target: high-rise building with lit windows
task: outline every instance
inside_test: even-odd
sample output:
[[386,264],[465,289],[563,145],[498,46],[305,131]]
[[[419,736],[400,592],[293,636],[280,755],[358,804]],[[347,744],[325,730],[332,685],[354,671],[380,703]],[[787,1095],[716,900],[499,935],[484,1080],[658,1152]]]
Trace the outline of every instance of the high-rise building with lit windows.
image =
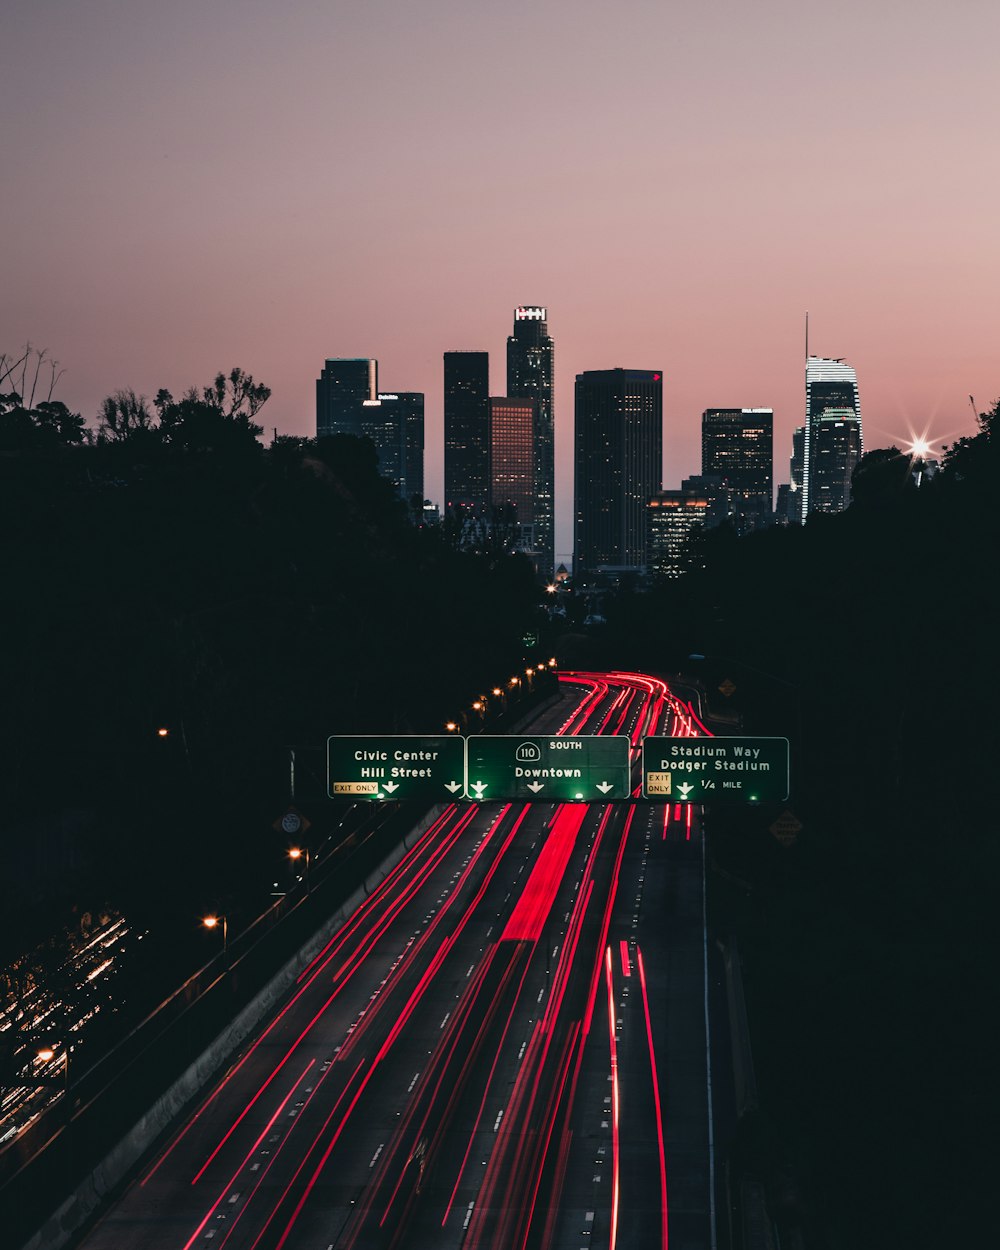
[[539,571],[543,576],[551,577],[554,567],[554,344],[547,327],[547,309],[543,306],[523,305],[514,310],[513,334],[507,339],[507,394],[511,397],[525,397],[535,400],[537,408],[534,436],[535,542]]
[[710,500],[704,492],[683,489],[657,492],[647,504],[648,545],[647,558],[650,571],[664,578],[677,578],[694,566],[695,555],[691,541],[697,533],[709,527]]
[[745,534],[771,523],[773,506],[773,410],[769,408],[709,408],[702,413],[702,476],[721,476],[729,493],[729,508],[737,533]]
[[863,435],[856,370],[841,359],[808,356],[806,362],[806,412],[802,475],[801,514],[803,522],[813,511],[836,512],[844,510],[850,504],[850,481],[852,472],[863,451]]
[[379,457],[379,473],[393,482],[403,500],[408,502],[417,495],[422,506],[424,486],[423,468],[424,446],[424,394],[412,392],[380,393],[375,400],[366,400],[362,402],[360,434],[373,442]]
[[338,434],[361,435],[362,405],[367,401],[376,401],[378,390],[378,366],[376,360],[368,358],[328,358],[325,363],[316,387],[317,438]]
[[516,397],[489,397],[490,454],[489,459],[490,500],[490,518],[497,531],[506,534],[511,545],[536,557],[538,501],[536,490],[536,432],[538,405],[535,399]]
[[647,564],[647,504],[662,487],[662,371],[617,369],[579,373],[575,386],[575,482],[574,486],[575,528],[574,576],[578,578],[603,572],[642,571]]
[[853,408],[828,408],[824,409],[811,428],[810,475],[810,512],[841,512],[850,505],[853,470],[861,458],[861,421]]
[[489,420],[488,411],[489,389],[489,359],[486,351],[449,351],[444,353],[444,484],[446,508],[451,509],[459,507],[484,517],[489,505]]

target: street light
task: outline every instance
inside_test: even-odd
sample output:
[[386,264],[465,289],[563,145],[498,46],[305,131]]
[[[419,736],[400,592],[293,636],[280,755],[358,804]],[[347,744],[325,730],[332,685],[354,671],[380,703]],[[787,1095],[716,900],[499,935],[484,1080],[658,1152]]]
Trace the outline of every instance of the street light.
[[307,895],[310,891],[310,868],[311,858],[309,848],[292,847],[288,851],[288,855],[294,866],[299,860],[304,859],[305,865],[305,885]]
[[445,727],[447,732],[452,733],[456,732],[458,728],[457,722],[452,721],[448,721]]
[[[49,1063],[58,1056],[56,1051],[51,1045],[45,1045],[36,1050],[36,1058],[43,1063]],[[62,1084],[67,1091],[70,1083],[68,1079],[70,1056],[70,1046],[63,1046],[63,1075]],[[44,1082],[51,1085],[59,1084],[57,1080],[49,1079]]]
[[203,926],[211,930],[216,928],[221,924],[223,936],[223,954],[227,953],[228,941],[228,932],[227,917],[224,915],[220,916],[212,915],[203,918]]

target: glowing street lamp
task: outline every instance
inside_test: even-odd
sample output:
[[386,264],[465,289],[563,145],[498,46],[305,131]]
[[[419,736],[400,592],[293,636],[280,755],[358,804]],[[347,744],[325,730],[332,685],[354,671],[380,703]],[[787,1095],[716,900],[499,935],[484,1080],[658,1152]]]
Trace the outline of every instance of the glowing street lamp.
[[216,928],[221,925],[223,937],[223,953],[226,953],[228,945],[228,931],[227,918],[225,915],[217,916],[213,914],[203,918],[202,922],[204,927],[211,930]]
[[[57,1057],[57,1050],[50,1045],[44,1045],[36,1051],[36,1059],[45,1065]],[[69,1089],[69,1079],[70,1047],[63,1046],[63,1064],[62,1083],[65,1089]],[[59,1084],[58,1079],[47,1079],[44,1084],[53,1085]]]
[[305,870],[305,883],[307,895],[310,890],[310,872],[311,856],[308,848],[293,847],[288,849],[288,856],[293,865],[296,866],[300,860],[304,860]]
[[452,721],[448,721],[445,727],[447,732],[452,733],[456,732],[458,728],[457,722]]

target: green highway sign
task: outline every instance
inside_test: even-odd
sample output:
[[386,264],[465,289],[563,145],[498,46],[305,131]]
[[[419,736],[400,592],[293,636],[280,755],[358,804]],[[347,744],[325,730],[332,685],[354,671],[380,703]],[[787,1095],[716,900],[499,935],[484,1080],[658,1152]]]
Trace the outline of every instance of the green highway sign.
[[500,736],[478,735],[467,739],[466,797],[475,800],[511,799],[546,801],[603,801],[628,799],[630,793],[629,740],[627,736]]
[[719,801],[752,802],[783,802],[789,795],[789,746],[786,738],[728,736],[691,738],[669,737],[646,737],[642,743],[643,796],[650,800],[680,803],[699,803]]
[[462,798],[465,786],[465,740],[456,734],[437,737],[399,736],[332,736],[328,738],[327,763],[328,795],[334,798],[348,797],[358,800],[435,799]]

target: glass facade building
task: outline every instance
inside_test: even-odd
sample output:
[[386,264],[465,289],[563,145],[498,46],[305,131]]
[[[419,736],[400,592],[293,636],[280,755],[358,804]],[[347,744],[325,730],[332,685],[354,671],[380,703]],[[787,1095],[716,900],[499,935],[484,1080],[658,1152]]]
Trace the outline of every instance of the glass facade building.
[[363,401],[359,434],[373,441],[379,458],[379,473],[394,483],[401,498],[408,502],[417,495],[422,505],[424,490],[424,394],[412,392],[395,393],[379,393],[377,399]]
[[450,351],[444,353],[444,486],[446,508],[451,509],[461,507],[479,516],[485,516],[489,504],[489,414],[488,352],[482,351]]
[[514,310],[513,334],[507,338],[507,392],[510,397],[526,397],[536,401],[537,411],[534,436],[535,542],[539,571],[545,577],[551,576],[554,568],[554,344],[547,327],[547,309],[541,306],[523,305]]
[[839,512],[845,510],[851,503],[851,480],[853,471],[861,457],[861,422],[853,408],[826,408],[812,426],[812,442],[810,462],[811,492],[810,512]]
[[729,509],[738,534],[744,534],[770,524],[773,508],[773,410],[769,408],[709,408],[702,413],[702,475],[722,477],[729,494]]
[[662,371],[617,369],[579,373],[575,383],[574,575],[579,578],[605,571],[643,570],[647,562],[647,504],[662,487]]
[[711,504],[706,495],[697,491],[682,490],[662,491],[653,496],[647,505],[648,543],[648,565],[651,572],[666,578],[678,578],[693,566],[691,540],[694,534],[708,527],[708,520]]
[[490,397],[489,402],[490,457],[490,508],[492,522],[508,534],[511,545],[534,556],[537,532],[536,451],[537,406],[535,399],[515,397]]
[[366,358],[332,358],[326,360],[320,377],[316,383],[316,432],[318,438],[338,434],[361,435],[362,407],[366,401],[377,401],[377,360]]
[[[863,451],[861,415],[856,371],[841,359],[809,356],[806,362],[806,414],[802,472],[801,517],[804,522],[812,511],[837,512],[849,506],[851,474]],[[853,432],[850,437],[836,435],[826,414],[832,410],[849,423]],[[846,492],[841,485],[845,480],[847,484]]]

